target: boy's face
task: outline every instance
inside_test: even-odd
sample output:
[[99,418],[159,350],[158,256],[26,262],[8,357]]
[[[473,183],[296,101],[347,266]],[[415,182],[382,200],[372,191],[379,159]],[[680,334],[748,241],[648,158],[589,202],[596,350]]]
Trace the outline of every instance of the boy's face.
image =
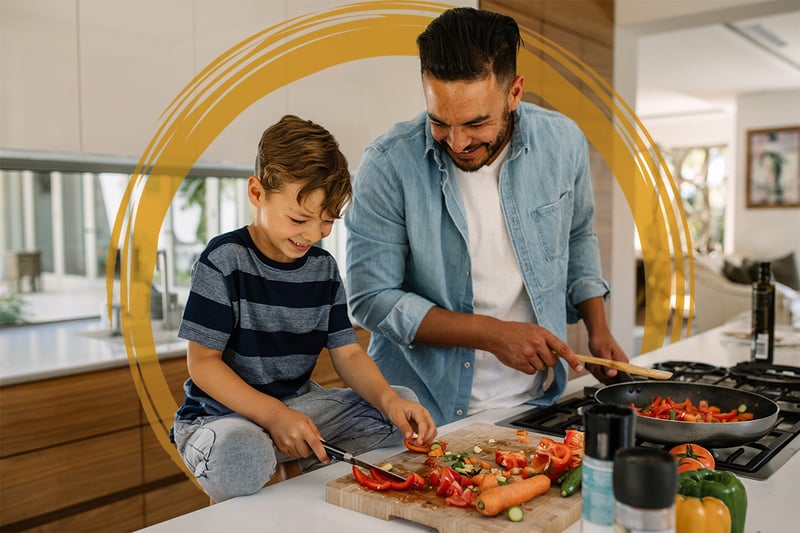
[[459,168],[466,171],[474,171],[493,161],[510,138],[511,130],[510,113],[515,110],[521,100],[524,78],[517,76],[508,91],[498,83],[495,74],[486,78],[474,81],[444,81],[425,75],[422,81],[433,137],[445,150]]
[[299,204],[296,195],[304,183],[288,183],[281,192],[266,193],[257,177],[251,176],[248,182],[248,195],[252,204],[257,209],[251,228],[251,234],[260,251],[274,261],[288,263],[303,257],[313,244],[330,234],[335,218],[328,213],[323,213],[321,206],[326,196],[322,189],[313,190]]

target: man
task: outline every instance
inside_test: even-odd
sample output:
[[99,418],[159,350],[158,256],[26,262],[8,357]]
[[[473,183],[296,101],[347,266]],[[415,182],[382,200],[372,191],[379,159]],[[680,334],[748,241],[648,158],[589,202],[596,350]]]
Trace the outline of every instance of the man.
[[[443,13],[417,38],[427,112],[394,127],[367,147],[355,180],[353,204],[345,217],[348,232],[347,273],[351,309],[357,322],[373,332],[369,351],[390,382],[411,387],[439,424],[483,410],[529,403],[548,404],[554,402],[566,386],[568,365],[580,372],[584,368],[565,342],[567,322],[585,321],[593,355],[624,361],[628,359],[609,331],[603,303],[610,290],[601,276],[597,243],[593,228],[593,204],[586,139],[575,124],[564,116],[522,101],[524,78],[516,74],[516,58],[521,41],[518,26],[510,17],[469,8],[456,8]],[[592,372],[604,382],[615,376],[617,371],[592,368]]]

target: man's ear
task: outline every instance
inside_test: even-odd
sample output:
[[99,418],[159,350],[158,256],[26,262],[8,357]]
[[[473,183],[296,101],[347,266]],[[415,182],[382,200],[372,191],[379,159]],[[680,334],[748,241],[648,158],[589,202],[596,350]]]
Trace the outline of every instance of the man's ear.
[[525,82],[524,76],[518,75],[513,81],[508,96],[509,109],[512,111],[515,110],[521,101],[523,96],[524,80]]

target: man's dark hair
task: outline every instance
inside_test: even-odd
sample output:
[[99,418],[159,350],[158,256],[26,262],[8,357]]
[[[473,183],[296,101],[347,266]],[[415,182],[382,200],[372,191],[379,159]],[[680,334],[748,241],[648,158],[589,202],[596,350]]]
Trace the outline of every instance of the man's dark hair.
[[519,27],[513,18],[497,13],[465,7],[448,10],[431,22],[424,32],[417,37],[422,74],[444,81],[474,81],[488,77],[493,72],[501,85],[510,85],[516,75],[516,60],[521,41]]

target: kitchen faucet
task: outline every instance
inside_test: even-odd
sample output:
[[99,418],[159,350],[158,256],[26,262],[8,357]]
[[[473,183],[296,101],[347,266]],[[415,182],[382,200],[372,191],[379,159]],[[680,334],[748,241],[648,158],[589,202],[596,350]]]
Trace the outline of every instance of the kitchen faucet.
[[161,294],[162,322],[162,329],[169,330],[176,329],[178,325],[176,320],[177,308],[177,302],[171,298],[170,288],[171,284],[169,278],[171,274],[171,270],[168,263],[168,257],[166,250],[162,249],[157,251],[157,266],[161,276],[160,290]]

